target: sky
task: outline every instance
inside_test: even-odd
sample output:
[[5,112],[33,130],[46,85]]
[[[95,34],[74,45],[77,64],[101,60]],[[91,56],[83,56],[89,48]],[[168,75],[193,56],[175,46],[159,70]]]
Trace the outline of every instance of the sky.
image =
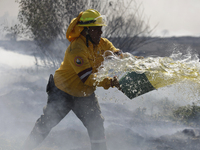
[[200,36],[200,21],[199,17],[200,11],[200,0],[140,0],[143,4],[144,12],[146,16],[150,17],[150,25],[153,26],[158,25],[156,29],[157,30],[157,34],[161,34],[162,35],[163,33],[168,31],[169,32],[165,34],[169,34],[171,36],[180,36],[187,35],[196,36]]
[[[142,3],[142,7],[144,11],[144,15],[149,19],[149,24],[151,28],[156,27],[154,31],[154,36],[200,36],[200,21],[199,17],[200,11],[200,0],[137,0],[138,4]],[[9,17],[17,17],[18,11],[18,3],[15,2],[15,0],[0,0],[0,18],[5,15],[6,11],[7,12],[9,13]]]
[[10,16],[17,16],[19,8],[18,10],[18,3],[15,2],[15,0],[0,0],[0,16],[2,16],[7,12],[8,12]]

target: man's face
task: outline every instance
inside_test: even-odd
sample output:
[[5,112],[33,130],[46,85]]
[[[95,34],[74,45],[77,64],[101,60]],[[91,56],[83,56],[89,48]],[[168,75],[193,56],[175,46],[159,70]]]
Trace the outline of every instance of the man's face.
[[102,27],[100,26],[96,26],[94,27],[90,27],[89,30],[89,34],[92,39],[92,40],[94,43],[94,44],[98,45],[99,44],[102,32]]

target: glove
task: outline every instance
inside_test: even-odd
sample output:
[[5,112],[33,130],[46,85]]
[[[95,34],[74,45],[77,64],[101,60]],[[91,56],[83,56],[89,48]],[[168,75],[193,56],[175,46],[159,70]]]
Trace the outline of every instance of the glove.
[[111,81],[111,87],[115,87],[119,89],[120,91],[121,89],[121,88],[118,80],[116,76],[115,75]]
[[134,56],[138,59],[144,59],[144,57],[142,56]]

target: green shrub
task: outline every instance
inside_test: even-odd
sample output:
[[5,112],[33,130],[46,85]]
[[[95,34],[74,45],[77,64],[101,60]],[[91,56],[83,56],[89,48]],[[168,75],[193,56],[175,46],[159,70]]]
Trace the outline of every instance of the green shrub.
[[199,126],[200,120],[200,106],[198,106],[194,103],[191,105],[189,105],[180,107],[177,109],[173,111],[173,114],[177,122],[178,121],[185,123],[183,124],[194,126]]

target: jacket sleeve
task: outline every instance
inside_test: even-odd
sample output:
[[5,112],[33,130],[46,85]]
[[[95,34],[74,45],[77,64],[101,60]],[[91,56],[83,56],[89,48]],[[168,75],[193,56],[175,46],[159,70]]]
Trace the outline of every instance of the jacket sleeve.
[[[122,53],[123,52],[119,49],[115,48],[113,44],[112,45],[112,41],[111,43],[108,39],[105,38],[102,38],[104,42],[104,49],[107,50],[111,51],[116,55],[120,56]],[[105,56],[108,56],[112,53],[107,52],[106,51]]]
[[103,89],[107,89],[109,88],[111,84],[111,80],[110,78],[106,78],[102,81],[100,82],[96,82],[94,72],[93,74],[93,69],[89,62],[89,59],[87,58],[87,54],[86,54],[82,51],[80,52],[78,52],[70,53],[68,57],[70,63],[73,69],[76,73],[80,79],[85,85],[92,86],[99,86],[105,88]]

